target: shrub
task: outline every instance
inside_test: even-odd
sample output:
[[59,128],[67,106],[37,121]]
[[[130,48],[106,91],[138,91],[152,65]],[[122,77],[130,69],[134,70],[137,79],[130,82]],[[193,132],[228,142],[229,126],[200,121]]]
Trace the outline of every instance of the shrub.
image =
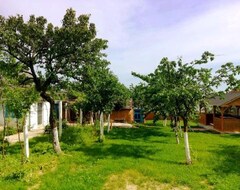
[[96,138],[95,133],[96,135],[95,130],[93,126],[86,126],[84,127],[80,126],[77,126],[73,127],[69,127],[64,130],[62,135],[61,140],[62,142],[67,144],[70,145],[74,145],[78,144],[87,145],[91,144]]
[[20,169],[18,170],[13,172],[4,178],[7,180],[20,181],[24,178],[24,177],[26,173],[24,170]]

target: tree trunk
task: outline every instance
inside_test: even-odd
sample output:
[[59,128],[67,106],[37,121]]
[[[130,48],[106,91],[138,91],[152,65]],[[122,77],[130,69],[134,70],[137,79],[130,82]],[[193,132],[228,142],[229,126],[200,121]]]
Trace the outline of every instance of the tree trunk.
[[[24,142],[24,154],[27,159],[29,158],[29,145],[28,130],[28,124],[27,126],[26,122],[23,122],[23,128]],[[30,116],[30,111],[29,113],[29,118]],[[26,118],[27,117],[23,118],[25,120]]]
[[173,129],[175,130],[176,142],[178,145],[180,143],[179,139],[178,132],[177,128]]
[[83,121],[83,112],[81,108],[79,111],[79,124],[82,125]]
[[24,150],[23,152],[23,147],[20,136],[19,122],[19,121],[18,117],[16,120],[16,124],[18,133],[18,140],[20,145],[21,151],[21,161],[23,165],[24,159],[23,161]]
[[90,125],[94,125],[93,118],[93,112],[91,110],[90,115]]
[[179,144],[179,140],[178,129],[178,124],[177,117],[174,117],[174,128],[176,139],[176,143]]
[[170,119],[170,127],[173,128],[174,128],[174,118],[176,118],[171,116]]
[[68,107],[66,102],[64,106],[64,112],[65,110],[64,115],[65,113],[65,119],[67,123],[68,121]]
[[188,136],[188,123],[187,119],[183,118],[184,126],[184,138],[185,150],[186,160],[187,164],[191,164],[192,163],[190,153],[189,143]]
[[101,112],[100,115],[100,137],[99,138],[100,142],[103,142],[104,140],[104,125],[103,116],[103,112]]
[[99,117],[100,119],[100,111],[96,112],[95,112],[94,116],[95,114],[94,119],[94,123],[95,121],[95,124],[98,119]]
[[58,136],[58,132],[56,123],[56,119],[54,117],[54,101],[47,93],[43,92],[41,93],[41,97],[50,103],[50,113],[49,120],[50,126],[52,130],[53,139],[52,140],[53,148],[56,153],[59,154],[61,153],[61,149]]
[[62,101],[59,101],[59,138],[61,138],[62,134]]
[[6,129],[6,124],[5,115],[5,111],[4,104],[2,104],[3,119],[3,132],[2,147],[2,157],[4,160],[6,151],[5,148],[5,143]]
[[167,123],[167,116],[164,120],[164,127],[166,127]]
[[109,133],[111,129],[110,122],[110,114],[108,114],[108,127],[107,132]]
[[181,126],[180,127],[180,122],[178,122],[178,129],[180,133],[180,137],[182,138],[183,136],[183,132]]

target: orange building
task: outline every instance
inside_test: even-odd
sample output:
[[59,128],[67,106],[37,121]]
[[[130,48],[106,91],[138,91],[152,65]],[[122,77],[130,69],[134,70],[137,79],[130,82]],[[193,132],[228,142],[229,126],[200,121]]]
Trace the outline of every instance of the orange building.
[[154,118],[154,114],[155,113],[151,112],[147,114],[146,115],[144,119],[145,120],[153,120]]
[[126,108],[121,108],[123,109],[113,111],[111,115],[110,116],[111,120],[113,120],[115,122],[133,123],[134,121],[134,111],[133,109],[129,107],[124,107]]

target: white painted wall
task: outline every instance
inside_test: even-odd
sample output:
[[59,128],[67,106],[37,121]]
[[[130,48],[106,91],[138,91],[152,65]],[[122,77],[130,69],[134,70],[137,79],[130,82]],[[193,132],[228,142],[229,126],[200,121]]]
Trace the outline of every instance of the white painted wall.
[[[41,109],[41,108],[38,108],[38,103],[35,103],[31,105],[30,112],[30,119],[28,116],[28,125],[30,129],[31,130],[36,129],[40,127],[44,127],[49,124],[50,107],[50,104],[47,102],[42,102],[42,116],[42,120],[40,125],[38,125],[38,109]],[[30,125],[29,123],[30,121]]]
[[26,119],[29,121],[28,125],[30,129],[30,130],[35,129],[39,128],[38,127],[38,117],[37,113],[38,105],[39,104],[35,103],[31,105],[30,110],[30,118]]
[[[38,103],[35,103],[31,105],[29,112],[26,117],[26,126],[28,126],[28,129],[31,130],[36,129],[40,127],[44,127],[49,124],[50,106],[51,105],[47,102],[42,102],[42,121],[39,123],[43,123],[40,125],[38,125]],[[3,126],[3,113],[1,103],[0,106],[0,125]],[[15,126],[16,124],[16,119],[12,118],[8,121],[8,125],[11,126]]]
[[49,120],[50,110],[50,103],[48,102],[43,102],[42,106],[43,106],[42,110],[43,110],[42,116],[43,120],[42,124],[44,125],[42,126],[45,126],[49,124]]

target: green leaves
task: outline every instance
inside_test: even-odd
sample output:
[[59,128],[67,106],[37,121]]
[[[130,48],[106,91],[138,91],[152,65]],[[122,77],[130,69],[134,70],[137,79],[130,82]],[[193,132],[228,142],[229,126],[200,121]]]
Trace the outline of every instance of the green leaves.
[[188,63],[183,63],[181,58],[176,61],[169,61],[168,58],[163,58],[157,68],[154,72],[148,75],[144,76],[133,72],[132,74],[146,82],[144,88],[140,85],[135,87],[135,95],[137,89],[142,91],[142,93],[137,93],[142,95],[136,98],[143,99],[145,104],[144,107],[146,112],[152,111],[164,115],[179,116],[189,118],[193,115],[199,103],[206,100],[206,97],[209,97],[213,92],[211,69],[197,68],[196,65],[202,64],[206,63],[214,58],[213,54],[206,52],[202,56],[200,60],[196,60],[192,62]]
[[228,86],[227,87],[225,91],[235,90],[239,90],[240,88],[240,81],[239,77],[240,73],[240,67],[238,66],[235,67],[233,63],[229,62],[225,64],[221,66],[221,67],[218,71],[217,69],[217,74],[216,78],[219,82],[219,84],[224,83]]
[[[68,80],[76,76],[80,77],[82,65],[89,64],[100,61],[104,55],[100,52],[107,47],[107,40],[95,39],[96,33],[95,25],[89,22],[90,15],[81,15],[77,18],[74,9],[68,9],[63,19],[63,23],[62,27],[55,27],[43,17],[36,17],[32,14],[28,21],[24,22],[23,17],[19,15],[7,18],[1,17],[0,22],[0,51],[5,53],[4,56],[14,58],[16,64],[20,67],[12,67],[12,70],[15,75],[24,77],[21,82],[29,81],[31,79],[35,85],[38,92],[50,90],[51,86],[59,83],[64,80]],[[19,70],[14,70],[14,68],[22,68]],[[8,61],[4,63],[10,65]]]
[[39,96],[39,95],[35,90],[34,88],[30,86],[28,87],[22,87],[17,85],[17,83],[12,80],[8,81],[11,84],[5,84],[4,93],[5,97],[5,101],[4,102],[10,112],[14,113],[15,117],[19,119],[21,118],[28,112],[31,105],[38,100]]

